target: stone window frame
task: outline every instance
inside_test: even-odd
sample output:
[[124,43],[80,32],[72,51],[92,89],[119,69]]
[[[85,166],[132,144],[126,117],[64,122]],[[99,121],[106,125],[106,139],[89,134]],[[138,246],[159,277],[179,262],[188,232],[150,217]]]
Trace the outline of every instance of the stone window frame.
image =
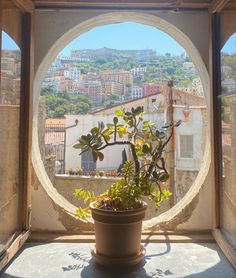
[[[168,211],[158,216],[144,222],[143,227],[145,230],[158,229],[175,229],[178,225],[187,221],[190,217],[198,202],[199,193],[204,183],[209,176],[211,166],[210,123],[211,108],[210,93],[210,78],[205,64],[201,55],[196,47],[187,35],[171,23],[155,15],[149,14],[145,12],[122,12],[110,12],[95,16],[79,24],[72,28],[58,39],[48,51],[38,68],[35,76],[34,87],[33,141],[32,160],[35,172],[39,181],[53,203],[60,210],[59,214],[63,213],[72,219],[75,219],[74,214],[76,207],[71,204],[57,192],[46,174],[40,154],[38,143],[38,126],[37,122],[39,97],[40,95],[40,86],[43,80],[45,73],[50,65],[57,55],[67,44],[80,35],[95,27],[104,25],[130,21],[148,25],[157,28],[173,37],[179,43],[185,48],[197,68],[203,85],[207,107],[207,112],[208,124],[205,149],[203,160],[199,173],[193,185],[184,197]],[[88,230],[92,222],[87,223],[76,221],[76,225],[81,225],[81,230],[85,229]]]

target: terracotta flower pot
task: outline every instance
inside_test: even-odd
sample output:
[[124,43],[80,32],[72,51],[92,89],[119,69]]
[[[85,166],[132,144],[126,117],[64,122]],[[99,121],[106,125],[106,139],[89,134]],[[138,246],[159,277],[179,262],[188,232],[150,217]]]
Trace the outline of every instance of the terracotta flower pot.
[[145,249],[141,245],[142,220],[144,219],[147,206],[144,202],[144,207],[138,209],[123,211],[112,211],[103,209],[95,208],[94,203],[90,203],[90,207],[95,224],[95,232],[96,244],[91,253],[97,263],[102,265],[113,266],[115,265],[130,266],[137,264],[142,260],[145,254]]

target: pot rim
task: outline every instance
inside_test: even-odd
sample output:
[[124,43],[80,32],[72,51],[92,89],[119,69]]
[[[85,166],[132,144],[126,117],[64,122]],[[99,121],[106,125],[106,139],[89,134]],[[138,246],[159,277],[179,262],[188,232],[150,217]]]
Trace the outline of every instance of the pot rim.
[[115,214],[120,215],[140,212],[147,209],[148,206],[146,202],[142,201],[143,206],[141,208],[137,208],[128,210],[120,210],[114,211],[116,210],[110,210],[94,207],[94,203],[95,205],[96,201],[94,201],[89,204],[89,207],[91,210],[92,211],[100,212],[110,214]]

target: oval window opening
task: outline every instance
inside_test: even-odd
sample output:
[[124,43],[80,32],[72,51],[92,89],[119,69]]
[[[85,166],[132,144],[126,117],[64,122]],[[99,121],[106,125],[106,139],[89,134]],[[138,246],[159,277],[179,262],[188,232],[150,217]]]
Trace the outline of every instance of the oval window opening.
[[[150,219],[168,210],[181,200],[188,191],[198,175],[203,158],[207,134],[206,133],[207,118],[206,105],[203,88],[198,71],[191,59],[183,48],[170,36],[156,28],[147,25],[130,22],[111,24],[94,28],[78,37],[63,49],[49,67],[42,83],[38,117],[38,129],[40,150],[45,169],[52,183],[59,193],[65,197],[68,201],[77,206],[83,205],[82,201],[76,199],[73,195],[75,187],[87,188],[97,193],[101,193],[118,178],[117,170],[129,156],[129,149],[122,146],[107,148],[104,152],[105,160],[94,163],[91,154],[79,155],[73,146],[81,135],[86,134],[101,120],[105,123],[112,122],[114,112],[118,107],[129,111],[132,107],[143,106],[145,119],[156,122],[161,129],[171,117],[174,121],[182,120],[182,124],[175,130],[175,135],[170,147],[168,157],[168,165],[171,175],[168,187],[172,192],[172,197],[165,201],[160,209],[156,210],[155,205],[149,205],[146,219]],[[166,85],[170,80],[174,81],[172,89]],[[170,103],[170,93],[173,99]]]

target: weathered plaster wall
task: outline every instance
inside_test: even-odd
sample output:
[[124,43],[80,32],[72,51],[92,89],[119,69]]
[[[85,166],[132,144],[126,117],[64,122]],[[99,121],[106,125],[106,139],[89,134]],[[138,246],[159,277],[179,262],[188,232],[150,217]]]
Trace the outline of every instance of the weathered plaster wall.
[[19,119],[19,114],[20,110],[19,106],[4,105],[0,105],[0,121],[1,119],[0,128],[0,174],[0,223],[5,223],[0,225],[0,252],[1,250],[1,245],[6,243],[11,235],[18,229],[18,209],[19,187]]
[[[187,120],[183,116],[183,107],[174,107],[174,118],[183,120],[181,124],[176,130],[176,180],[175,185],[177,198],[178,202],[187,192],[190,188],[194,182],[198,174],[201,167],[202,162],[206,144],[207,119],[206,114],[206,106],[196,107],[198,106],[192,108],[190,105],[190,111],[191,111]],[[193,135],[193,158],[189,159],[181,158],[180,153],[180,135]]]
[[181,215],[178,219],[180,224],[176,227],[179,230],[202,230],[207,229],[205,230],[211,229],[212,209],[212,188],[211,173],[209,172],[199,193],[196,197],[194,202],[188,207],[186,209],[184,213],[184,217],[182,219]]
[[[73,215],[68,212],[68,208],[65,206],[62,210],[56,203],[51,200],[50,196],[46,193],[44,189],[41,185],[34,172],[33,171],[32,186],[32,206],[31,229],[33,231],[38,231],[65,232],[74,233],[72,232],[78,233],[82,231],[89,230],[93,229],[93,225],[76,219]],[[76,206],[71,205],[72,209],[70,210],[76,211]]]
[[[209,106],[209,80],[205,69],[198,60],[199,54],[208,69],[208,17],[207,13],[185,13],[187,14],[178,13],[174,14],[149,12],[121,12],[117,13],[105,12],[103,17],[102,11],[46,12],[36,12],[35,33],[35,68],[36,76],[34,92],[34,138],[37,138],[37,110],[39,89],[40,81],[46,69],[45,65],[49,65],[51,61],[55,58],[59,51],[73,39],[80,34],[98,25],[125,21],[126,17],[130,21],[135,21],[152,25],[152,21],[156,21],[154,25],[162,26],[162,30],[172,34],[183,46],[190,50],[193,59],[199,67],[200,76],[204,79],[204,88],[207,95],[207,103]],[[205,156],[205,162],[202,166],[203,171],[197,178],[193,190],[186,195],[177,205],[157,219],[153,219],[143,225],[147,228],[182,229],[211,229],[211,179],[208,171],[210,154],[209,150]],[[76,221],[71,212],[76,208],[67,201],[50,185],[50,181],[45,175],[45,170],[37,168],[37,175],[40,180],[45,182],[42,187],[39,181],[35,181],[32,193],[33,197],[32,230],[57,230],[70,232],[92,228],[90,224],[86,226],[80,221]],[[33,165],[42,165],[37,144],[37,139],[34,139],[33,154]],[[164,19],[173,24],[172,26],[164,25],[161,19]],[[76,25],[85,22],[80,30]],[[183,33],[177,31],[173,33],[174,28],[179,28]],[[192,41],[186,40],[184,36],[186,36]],[[204,183],[203,190],[200,189]],[[156,14],[159,18],[155,17]],[[200,190],[199,194],[196,193]]]

